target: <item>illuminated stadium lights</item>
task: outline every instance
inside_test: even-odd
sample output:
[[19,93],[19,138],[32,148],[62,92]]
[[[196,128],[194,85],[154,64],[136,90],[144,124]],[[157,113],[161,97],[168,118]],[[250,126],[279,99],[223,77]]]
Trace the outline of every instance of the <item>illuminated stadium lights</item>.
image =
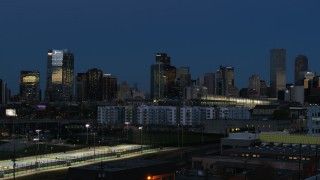
[[[252,108],[256,106],[257,105],[267,105],[271,104],[271,101],[267,100],[251,99],[247,98],[231,97],[226,96],[210,95],[206,94],[206,95],[201,96],[201,100],[206,101],[212,101],[212,103],[218,103],[225,102],[225,104],[231,103],[230,104],[234,103],[237,105]],[[210,102],[205,102],[208,103]]]

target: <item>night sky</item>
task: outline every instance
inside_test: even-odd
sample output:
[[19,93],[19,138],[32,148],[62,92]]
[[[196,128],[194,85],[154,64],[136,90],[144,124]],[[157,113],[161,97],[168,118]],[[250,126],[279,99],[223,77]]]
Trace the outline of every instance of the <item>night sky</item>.
[[207,72],[215,72],[220,65],[235,67],[235,83],[240,88],[248,86],[248,76],[258,73],[261,78],[269,82],[269,49],[274,48],[287,48],[287,82],[293,82],[294,58],[300,53],[308,56],[310,70],[320,73],[320,0],[303,1],[299,0],[269,0],[265,1],[249,0],[163,0],[159,1],[151,0],[57,0],[53,1],[39,0],[0,0],[0,79],[7,81],[14,94],[18,93],[20,70],[39,70],[41,74],[41,87],[44,92],[47,55],[48,49],[70,49],[75,55],[75,74],[95,67],[118,77],[118,82],[126,81],[132,85],[135,81],[142,90],[149,92],[150,74],[150,65],[155,62],[155,52],[166,52],[171,58],[171,63],[177,67],[190,66],[193,80]]

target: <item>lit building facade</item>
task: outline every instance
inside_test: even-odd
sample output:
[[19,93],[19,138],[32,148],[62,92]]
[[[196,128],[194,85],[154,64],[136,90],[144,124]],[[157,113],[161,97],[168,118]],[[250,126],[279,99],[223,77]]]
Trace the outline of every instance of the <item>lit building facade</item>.
[[275,98],[279,97],[278,96],[278,91],[285,90],[286,88],[286,50],[284,49],[271,49],[270,52],[270,97]]
[[21,71],[20,74],[20,94],[23,102],[32,103],[36,103],[41,101],[40,79],[40,72],[38,71]]
[[49,50],[48,53],[47,65],[46,88],[45,97],[45,101],[49,102],[64,101],[72,101],[74,97],[74,56],[72,52],[68,50]]
[[260,94],[260,80],[259,75],[255,74],[256,75],[251,75],[253,76],[249,77],[249,88],[254,89],[258,94],[259,96]]
[[151,79],[150,94],[150,98],[154,100],[157,100],[170,97],[179,96],[179,94],[178,87],[177,89],[175,84],[176,74],[176,69],[175,67],[170,65],[171,61],[169,55],[168,57],[166,53],[157,53],[156,56],[156,64],[151,65]]
[[215,73],[216,82],[215,89],[216,87],[215,93],[216,95],[231,96],[238,96],[238,91],[234,84],[234,67],[226,67],[220,66],[219,70]]

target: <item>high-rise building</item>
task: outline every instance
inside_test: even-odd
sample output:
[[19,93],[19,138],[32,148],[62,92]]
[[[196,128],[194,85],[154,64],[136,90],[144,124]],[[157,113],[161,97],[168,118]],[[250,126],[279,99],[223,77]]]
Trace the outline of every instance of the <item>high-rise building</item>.
[[275,98],[279,97],[278,96],[278,91],[282,91],[286,89],[286,50],[284,49],[271,49],[270,52],[270,97]]
[[179,96],[179,93],[175,85],[176,73],[176,69],[175,67],[170,65],[170,57],[165,53],[157,53],[156,56],[156,64],[151,65],[151,82],[150,93],[151,99],[156,99],[169,98],[175,96]]
[[87,95],[87,100],[92,101],[102,101],[103,99],[103,71],[99,69],[95,68],[88,70],[86,74],[87,74]]
[[21,100],[28,103],[36,103],[41,101],[40,79],[40,72],[38,71],[21,71],[20,74],[20,92]]
[[204,84],[202,84],[206,87],[207,87],[208,94],[215,94],[215,73],[206,73],[204,76]]
[[109,102],[117,98],[117,79],[116,77],[111,75],[112,74],[104,74],[103,77],[103,100]]
[[298,86],[302,86],[303,84],[303,79],[302,79],[298,77],[302,77],[298,75],[300,74],[298,73],[308,71],[308,58],[306,56],[302,55],[298,55],[295,59],[294,75],[295,77],[295,85]]
[[259,96],[260,94],[260,80],[259,75],[255,74],[256,75],[251,75],[253,76],[249,77],[249,87],[250,89],[254,89],[258,94]]
[[219,70],[217,70],[215,80],[216,78],[216,88],[215,92],[217,95],[230,96],[238,96],[238,91],[234,84],[234,67],[226,67],[220,66]]
[[124,82],[123,82],[119,84],[118,87],[118,97],[116,98],[121,99],[132,99],[133,97],[132,98],[133,94],[133,89],[131,89],[128,83]]
[[264,81],[266,80],[260,80],[260,96],[267,96],[268,94],[267,89],[268,91],[268,87],[266,82]]
[[176,77],[175,82],[176,80],[176,86],[178,87],[179,95],[180,98],[184,97],[185,88],[189,87],[190,85],[191,87],[191,76],[189,71],[189,67],[181,67],[176,69]]
[[87,74],[85,73],[79,73],[77,74],[76,91],[76,96],[77,102],[79,102],[86,101],[87,99]]
[[316,76],[317,75],[313,72],[303,71],[301,72],[299,72],[298,79],[302,80],[301,81],[301,82],[299,81],[297,86],[304,86],[305,89],[310,88],[314,87],[313,86],[313,80]]
[[6,81],[5,81],[1,79],[0,80],[0,105],[2,105],[7,104],[8,100],[8,94],[7,85]]
[[47,65],[46,88],[45,97],[45,101],[49,102],[62,101],[72,101],[74,97],[74,57],[73,53],[68,50],[49,50],[48,53]]

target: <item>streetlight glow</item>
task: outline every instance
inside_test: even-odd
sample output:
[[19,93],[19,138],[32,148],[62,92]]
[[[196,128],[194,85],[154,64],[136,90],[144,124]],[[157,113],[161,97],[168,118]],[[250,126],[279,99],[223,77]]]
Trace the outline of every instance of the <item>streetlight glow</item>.
[[[125,123],[127,127],[126,126],[127,136],[127,141],[128,141],[128,129],[129,131],[128,127],[130,123],[131,122],[126,121]],[[128,142],[127,142],[127,143],[128,143]]]
[[141,125],[138,129],[141,131],[140,138],[141,150],[141,154],[142,152],[142,131],[143,127]]
[[90,126],[90,124],[86,124],[85,126],[87,130],[87,134],[86,143],[88,146],[88,130]]
[[38,165],[37,159],[38,161],[39,144],[40,139],[40,135],[39,135],[41,130],[37,129],[38,130],[34,130],[36,131],[38,136],[37,145],[36,158],[36,169]]

